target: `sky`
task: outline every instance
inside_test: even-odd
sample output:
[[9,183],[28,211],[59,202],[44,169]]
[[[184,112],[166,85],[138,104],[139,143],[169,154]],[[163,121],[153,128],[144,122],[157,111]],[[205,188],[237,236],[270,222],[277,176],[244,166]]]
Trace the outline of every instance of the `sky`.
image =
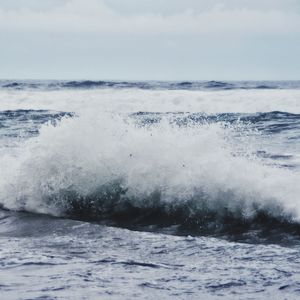
[[0,0],[0,79],[95,79],[104,80],[300,80],[300,0]]

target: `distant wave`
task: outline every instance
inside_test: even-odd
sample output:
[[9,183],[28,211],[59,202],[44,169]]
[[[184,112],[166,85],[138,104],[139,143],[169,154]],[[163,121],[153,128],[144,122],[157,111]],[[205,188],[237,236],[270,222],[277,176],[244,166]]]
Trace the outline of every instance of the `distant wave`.
[[0,83],[0,88],[5,89],[25,90],[30,89],[52,90],[67,89],[75,89],[116,88],[125,89],[142,89],[182,90],[216,90],[253,89],[300,89],[300,81],[233,81],[229,82],[221,81],[107,81],[99,80],[101,81],[85,80],[63,81],[22,81],[2,80]]
[[225,82],[215,81],[210,81],[206,83],[205,88],[210,89],[225,89],[223,90],[238,88],[238,86],[234,84]]
[[[70,81],[66,82],[63,82],[57,85],[61,87],[74,88],[87,88],[102,87],[106,87],[110,86],[110,83],[105,81]],[[113,87],[113,84],[112,85]]]

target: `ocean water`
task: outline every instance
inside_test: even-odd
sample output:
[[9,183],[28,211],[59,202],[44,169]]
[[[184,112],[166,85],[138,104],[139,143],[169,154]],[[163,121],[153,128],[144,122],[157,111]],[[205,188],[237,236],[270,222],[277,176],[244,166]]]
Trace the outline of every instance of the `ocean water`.
[[216,81],[183,82],[59,81],[23,81],[1,80],[0,88],[0,299],[248,299],[300,299],[300,82],[220,82]]

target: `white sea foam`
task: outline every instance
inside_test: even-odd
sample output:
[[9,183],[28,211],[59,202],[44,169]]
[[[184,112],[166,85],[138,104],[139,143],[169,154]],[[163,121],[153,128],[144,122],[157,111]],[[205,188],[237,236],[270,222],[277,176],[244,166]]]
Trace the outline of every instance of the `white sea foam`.
[[280,111],[294,113],[300,113],[300,90],[242,90],[214,91],[154,90],[122,89],[92,89],[88,90],[75,90],[43,91],[21,90],[20,91],[0,90],[0,96],[1,110],[30,109],[46,109],[77,112],[81,113],[85,109],[94,109],[103,111],[126,112],[148,111],[165,112],[203,112],[210,114],[230,112],[237,113],[250,113],[259,112]]

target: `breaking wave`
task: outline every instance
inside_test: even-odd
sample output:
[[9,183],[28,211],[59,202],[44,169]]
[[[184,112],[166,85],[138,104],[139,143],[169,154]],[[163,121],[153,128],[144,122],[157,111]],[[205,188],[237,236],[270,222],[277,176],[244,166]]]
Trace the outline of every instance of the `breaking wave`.
[[[4,209],[35,212],[92,221],[109,221],[132,226],[144,224],[161,226],[174,225],[202,230],[215,230],[234,224],[234,228],[251,227],[261,224],[270,224],[280,226],[297,226],[300,215],[299,194],[300,196],[299,175],[296,171],[265,165],[260,158],[252,154],[246,126],[226,122],[192,121],[180,123],[171,121],[167,114],[158,118],[155,122],[143,122],[135,117],[127,117],[117,114],[97,112],[88,110],[78,116],[60,115],[60,121],[44,124],[39,131],[39,135],[26,141],[20,149],[12,154],[7,153],[0,158],[0,168],[3,175],[0,179],[0,203]],[[235,139],[237,134],[240,136],[238,146]],[[272,112],[275,116],[280,117],[280,112]]]

